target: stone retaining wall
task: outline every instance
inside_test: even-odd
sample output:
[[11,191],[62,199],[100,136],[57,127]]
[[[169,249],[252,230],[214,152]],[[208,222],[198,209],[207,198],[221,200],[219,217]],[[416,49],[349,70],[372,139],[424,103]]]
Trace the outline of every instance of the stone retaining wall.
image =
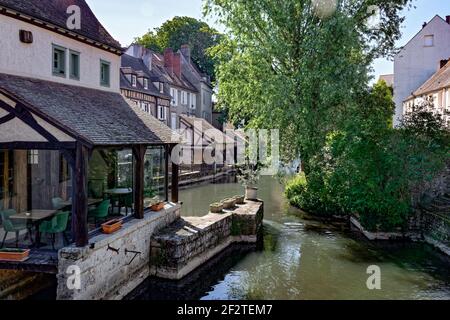
[[[164,210],[157,212],[150,212],[145,214],[145,218],[141,220],[132,220],[124,224],[123,228],[112,235],[100,235],[90,239],[90,246],[84,248],[68,247],[59,251],[57,299],[64,300],[88,300],[111,299],[121,299],[134,289],[150,275],[149,261],[150,255],[150,241],[152,234],[169,225],[180,217],[180,204],[167,204]],[[73,279],[74,273],[70,274],[66,273],[72,265],[80,270],[81,287],[77,289],[69,288],[68,280]],[[140,252],[137,255],[131,251]]]
[[151,274],[161,278],[179,280],[229,246],[233,243],[256,243],[258,234],[262,225],[263,213],[263,202],[246,201],[244,205],[239,206],[231,211],[227,211],[223,214],[209,214],[203,217],[189,217],[180,219],[170,226],[162,230],[153,236],[151,242]]
[[450,215],[445,216],[437,214],[429,213],[423,214],[423,234],[426,242],[432,245],[450,257]]

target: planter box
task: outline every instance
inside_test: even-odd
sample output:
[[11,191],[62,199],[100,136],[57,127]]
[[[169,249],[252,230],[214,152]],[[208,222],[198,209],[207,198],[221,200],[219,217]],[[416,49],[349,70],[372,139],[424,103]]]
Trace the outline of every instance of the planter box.
[[3,261],[13,261],[22,262],[28,259],[29,258],[30,250],[28,249],[12,249],[6,248],[4,249],[0,249],[0,260]]
[[163,209],[164,209],[165,204],[164,202],[160,202],[162,203],[154,204],[151,206],[150,205],[150,210],[156,212],[158,212],[162,210]]
[[234,208],[236,204],[236,200],[232,199],[226,199],[222,201],[223,207],[223,208],[227,210],[232,209]]
[[217,214],[222,213],[222,212],[224,208],[223,204],[219,203],[215,203],[210,205],[210,211],[211,213],[215,213]]
[[241,205],[245,203],[245,196],[238,195],[233,198],[236,200],[236,204]]
[[111,234],[119,230],[122,226],[122,222],[123,221],[115,219],[117,220],[112,220],[101,225],[103,233],[107,234]]

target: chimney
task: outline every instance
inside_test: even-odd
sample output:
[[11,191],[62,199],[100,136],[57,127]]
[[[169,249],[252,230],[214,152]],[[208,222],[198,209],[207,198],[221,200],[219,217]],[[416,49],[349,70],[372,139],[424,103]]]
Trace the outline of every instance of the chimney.
[[446,17],[446,21],[449,25],[450,23],[450,15],[447,15]]
[[147,49],[145,49],[143,54],[142,59],[147,68],[151,71],[152,69],[153,56],[153,52],[151,50]]
[[170,75],[172,75],[174,71],[174,67],[173,63],[174,57],[174,53],[171,47],[164,50],[164,64],[165,66],[168,70]]
[[180,53],[176,53],[174,54],[173,63],[173,71],[181,80],[181,55]]
[[441,69],[447,65],[447,64],[450,60],[450,58],[448,59],[440,60],[440,65],[439,69]]
[[427,22],[424,22],[422,26],[422,28],[425,28],[427,26]]
[[189,45],[185,44],[183,45],[182,45],[180,50],[181,52],[188,62],[192,61],[191,60],[191,50]]

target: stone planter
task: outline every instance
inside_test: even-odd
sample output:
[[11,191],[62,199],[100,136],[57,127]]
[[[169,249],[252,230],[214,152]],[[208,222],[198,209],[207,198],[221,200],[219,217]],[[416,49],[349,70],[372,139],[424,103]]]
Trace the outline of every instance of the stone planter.
[[156,212],[158,212],[162,210],[163,208],[164,210],[165,203],[163,202],[159,202],[161,203],[158,203],[151,205],[150,210]]
[[237,205],[241,205],[244,204],[245,200],[245,196],[239,195],[238,195],[234,197],[235,200]]
[[224,208],[223,204],[219,203],[214,203],[210,205],[210,212],[213,213],[222,213],[222,212]]
[[251,200],[257,200],[257,194],[258,188],[251,187],[247,187],[246,190],[246,199]]
[[226,199],[222,201],[223,207],[225,209],[229,210],[234,208],[236,204],[236,201],[233,199]]

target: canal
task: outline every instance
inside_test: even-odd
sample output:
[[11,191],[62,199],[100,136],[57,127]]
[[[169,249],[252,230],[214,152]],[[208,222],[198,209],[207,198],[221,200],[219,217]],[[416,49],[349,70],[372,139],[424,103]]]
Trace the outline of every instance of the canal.
[[[289,206],[283,196],[282,186],[273,178],[265,176],[260,183],[259,197],[265,201],[264,235],[258,250],[237,246],[226,251],[182,281],[177,282],[165,281],[150,278],[131,294],[126,299],[200,299],[204,300],[219,299],[450,299],[450,263],[448,259],[427,245],[407,243],[368,242],[357,233],[351,231],[346,223],[336,224],[325,224],[305,216],[301,211]],[[209,204],[227,197],[243,193],[243,188],[235,183],[215,183],[182,190],[183,216],[202,215],[208,211]],[[371,264],[381,267],[381,290],[369,290],[366,285],[368,276],[367,269]]]

